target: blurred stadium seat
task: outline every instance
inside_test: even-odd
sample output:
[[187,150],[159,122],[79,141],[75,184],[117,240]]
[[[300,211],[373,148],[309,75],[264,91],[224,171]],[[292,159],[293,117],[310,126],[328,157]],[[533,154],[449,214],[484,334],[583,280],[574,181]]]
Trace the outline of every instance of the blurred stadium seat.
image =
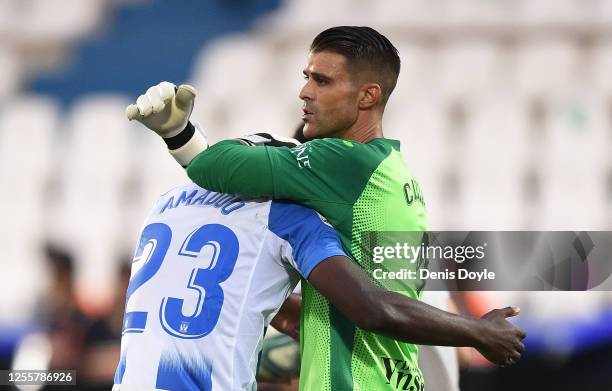
[[610,77],[609,70],[612,69],[612,41],[604,41],[595,48],[593,69],[592,72],[594,75],[594,92],[599,92],[607,99],[608,105],[612,100],[612,77]]
[[60,118],[60,110],[56,102],[49,98],[24,94],[11,100],[2,107],[0,119],[0,207],[3,223],[0,230],[0,246],[3,250],[2,257],[2,271],[0,281],[0,295],[4,298],[16,297],[14,300],[0,300],[0,323],[17,323],[27,321],[33,308],[37,295],[46,284],[45,271],[39,248],[45,236],[44,225],[46,214],[48,177],[52,174],[52,166],[54,137]]
[[565,25],[577,23],[581,8],[575,0],[535,1],[524,0],[520,2],[522,6],[520,21],[524,27],[529,27],[554,24],[557,25]]
[[18,5],[13,8],[20,11],[18,16],[21,22],[14,25],[16,30],[14,34],[22,39],[34,42],[42,42],[54,44],[61,43],[66,43],[92,32],[104,16],[102,12],[105,2],[100,0],[89,0],[85,2],[78,0],[58,0],[51,2],[44,0],[30,0],[27,5]]
[[535,96],[547,98],[551,98],[564,92],[571,87],[578,74],[576,52],[574,45],[561,37],[524,42],[517,50],[516,85],[519,95],[526,100]]
[[0,103],[2,103],[9,99],[13,93],[19,90],[24,75],[23,74],[19,58],[9,46],[0,43],[0,72],[3,76],[3,81],[0,85]]

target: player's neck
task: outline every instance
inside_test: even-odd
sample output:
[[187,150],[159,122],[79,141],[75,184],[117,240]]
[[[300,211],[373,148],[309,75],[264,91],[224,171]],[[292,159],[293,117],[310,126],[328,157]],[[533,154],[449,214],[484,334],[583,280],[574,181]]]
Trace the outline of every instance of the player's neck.
[[382,120],[373,116],[360,117],[354,124],[342,134],[340,138],[347,140],[354,141],[362,143],[366,143],[376,138],[384,137],[382,130]]

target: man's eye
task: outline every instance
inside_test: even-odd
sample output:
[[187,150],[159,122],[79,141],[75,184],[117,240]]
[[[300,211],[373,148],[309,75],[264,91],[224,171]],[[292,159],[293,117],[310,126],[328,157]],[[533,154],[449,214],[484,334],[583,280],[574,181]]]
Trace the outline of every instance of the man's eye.
[[303,75],[303,79],[305,80],[309,80],[309,76],[307,75]]

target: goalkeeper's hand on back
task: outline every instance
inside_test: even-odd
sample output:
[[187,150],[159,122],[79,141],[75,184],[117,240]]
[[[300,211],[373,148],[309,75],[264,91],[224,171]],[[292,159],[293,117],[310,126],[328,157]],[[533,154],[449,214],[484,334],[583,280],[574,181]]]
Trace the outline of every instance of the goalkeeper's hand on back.
[[165,81],[149,88],[144,94],[138,97],[135,104],[130,104],[126,109],[126,114],[129,120],[137,120],[163,138],[167,145],[173,157],[184,167],[188,165],[191,159],[208,147],[206,135],[201,129],[196,130],[189,120],[192,113],[197,92],[194,87],[184,84],[177,87],[173,84]]

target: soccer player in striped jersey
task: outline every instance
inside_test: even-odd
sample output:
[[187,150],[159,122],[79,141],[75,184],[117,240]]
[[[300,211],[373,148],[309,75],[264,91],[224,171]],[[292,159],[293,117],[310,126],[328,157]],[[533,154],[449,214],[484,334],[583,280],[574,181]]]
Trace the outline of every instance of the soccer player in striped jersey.
[[263,336],[272,319],[301,277],[307,279],[313,269],[324,260],[345,255],[336,232],[314,211],[295,204],[273,201],[244,201],[233,195],[208,191],[192,184],[174,189],[160,197],[145,221],[133,261],[132,274],[127,292],[120,361],[116,373],[114,390],[254,390],[256,386],[255,374]]

